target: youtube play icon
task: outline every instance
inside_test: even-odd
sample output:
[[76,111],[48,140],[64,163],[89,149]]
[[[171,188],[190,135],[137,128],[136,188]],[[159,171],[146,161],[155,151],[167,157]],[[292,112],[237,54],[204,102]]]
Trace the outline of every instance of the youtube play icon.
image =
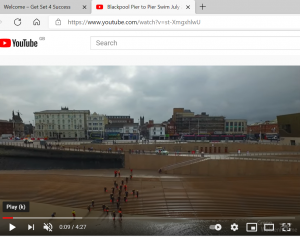
[[3,48],[11,47],[11,40],[9,39],[0,39],[0,47],[5,47]]
[[96,7],[97,10],[103,10],[103,4],[97,4]]

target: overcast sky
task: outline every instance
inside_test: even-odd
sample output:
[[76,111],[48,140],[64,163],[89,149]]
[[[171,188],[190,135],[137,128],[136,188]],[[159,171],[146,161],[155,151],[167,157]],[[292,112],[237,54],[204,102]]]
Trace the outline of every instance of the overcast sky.
[[58,110],[63,106],[78,110],[83,109],[107,115],[130,115],[137,122],[140,115],[145,116],[145,121],[152,119],[157,123],[167,120],[172,116],[173,107],[182,107],[197,113],[206,112],[210,115],[222,115],[229,119],[247,119],[249,123],[275,119],[277,115],[300,112],[300,67],[235,67],[231,66],[225,67],[152,67],[129,67],[125,66],[119,67],[47,67],[0,67],[0,119],[11,119],[12,110],[19,111],[25,124],[34,119],[33,112],[45,110]]

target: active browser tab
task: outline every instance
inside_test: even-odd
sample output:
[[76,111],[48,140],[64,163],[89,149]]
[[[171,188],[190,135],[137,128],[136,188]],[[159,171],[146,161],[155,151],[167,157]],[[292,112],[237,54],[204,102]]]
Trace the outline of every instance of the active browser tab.
[[8,0],[4,0],[0,7],[0,14],[91,14],[91,2],[86,0],[75,1],[69,0],[49,0],[41,2],[42,1],[36,0],[24,1],[20,0],[12,1]]

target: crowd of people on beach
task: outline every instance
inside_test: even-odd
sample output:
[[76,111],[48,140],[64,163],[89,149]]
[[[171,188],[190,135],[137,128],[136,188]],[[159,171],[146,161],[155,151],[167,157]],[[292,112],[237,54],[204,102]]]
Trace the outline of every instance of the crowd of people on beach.
[[[126,203],[128,198],[129,193],[128,192],[128,185],[129,179],[127,176],[124,181],[124,179],[122,179],[120,185],[115,179],[111,189],[111,193],[109,197],[110,199],[110,203],[112,204],[116,203],[116,209],[111,212],[112,219],[115,221],[116,217],[116,211],[119,215],[119,220],[122,221],[123,213],[122,214],[121,201],[121,197],[122,193],[124,195],[123,200],[124,203]],[[102,206],[103,212],[106,212],[106,216],[109,216],[110,211],[109,208],[108,204],[103,204]],[[95,208],[95,202],[96,201],[92,200],[90,206],[89,204],[87,208],[89,213],[91,210]],[[133,197],[139,198],[139,191],[133,189],[132,192]],[[121,175],[120,169],[119,171],[115,170],[114,172],[114,176],[115,178],[119,177],[120,179]],[[72,212],[73,220],[76,220],[76,213],[74,209]],[[132,180],[133,176],[133,171],[134,170],[130,169],[130,180]],[[57,212],[53,212],[51,216],[53,218],[55,218]],[[104,187],[104,193],[108,192],[108,191],[107,187]],[[115,201],[115,196],[114,198],[115,192],[118,197]]]

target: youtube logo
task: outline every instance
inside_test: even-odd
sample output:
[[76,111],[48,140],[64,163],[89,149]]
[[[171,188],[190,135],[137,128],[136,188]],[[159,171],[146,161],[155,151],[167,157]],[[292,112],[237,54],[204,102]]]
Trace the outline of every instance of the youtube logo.
[[97,10],[103,10],[103,4],[97,4],[96,7]]
[[0,39],[0,47],[6,48],[11,47],[11,40],[9,39]]

